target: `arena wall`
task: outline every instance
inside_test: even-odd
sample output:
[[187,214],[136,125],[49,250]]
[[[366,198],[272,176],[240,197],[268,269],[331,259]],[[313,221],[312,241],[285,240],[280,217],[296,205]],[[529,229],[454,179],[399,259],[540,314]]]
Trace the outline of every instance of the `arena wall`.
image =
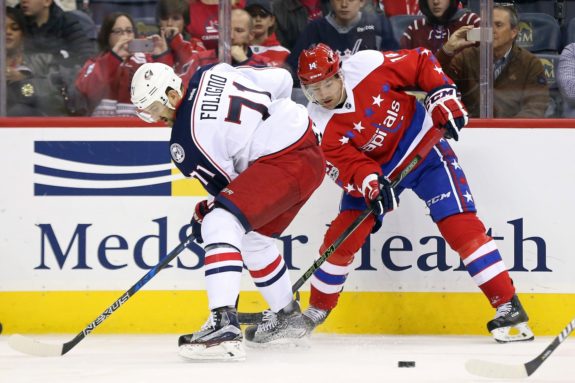
[[[159,126],[145,127],[136,119],[66,119],[0,118],[0,320],[6,333],[77,333],[141,277],[185,237],[195,203],[207,196],[197,181],[184,179],[171,163],[168,148],[170,130]],[[462,133],[461,141],[453,144],[470,183],[479,213],[491,235],[495,238],[537,335],[554,335],[575,315],[575,258],[572,254],[575,174],[570,155],[575,139],[575,120],[474,120]],[[320,331],[346,333],[421,334],[486,334],[485,324],[495,313],[460,263],[458,256],[446,246],[428,215],[426,204],[409,191],[401,195],[400,208],[385,218],[383,229],[376,233],[356,256],[355,271],[351,273],[339,305]],[[194,244],[95,331],[102,333],[182,333],[194,331],[203,323],[208,313],[202,272],[203,250]],[[341,191],[327,179],[278,242],[294,282],[314,261],[326,227],[336,215]],[[266,307],[246,272],[243,279],[239,311],[258,311]],[[309,283],[302,288],[303,307],[307,305]]]

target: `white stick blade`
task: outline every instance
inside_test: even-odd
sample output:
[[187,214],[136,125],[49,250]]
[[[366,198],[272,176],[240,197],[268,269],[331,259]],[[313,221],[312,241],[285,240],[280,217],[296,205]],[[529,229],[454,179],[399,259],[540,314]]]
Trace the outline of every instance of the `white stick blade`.
[[527,378],[528,374],[524,364],[516,365],[501,364],[496,362],[484,361],[483,360],[471,359],[466,362],[465,365],[466,370],[472,374],[479,376],[490,378],[501,378],[516,379]]
[[50,344],[42,343],[30,338],[23,336],[19,334],[13,334],[8,340],[9,346],[15,350],[25,354],[44,357],[49,356],[59,356],[63,355],[63,346],[58,344]]

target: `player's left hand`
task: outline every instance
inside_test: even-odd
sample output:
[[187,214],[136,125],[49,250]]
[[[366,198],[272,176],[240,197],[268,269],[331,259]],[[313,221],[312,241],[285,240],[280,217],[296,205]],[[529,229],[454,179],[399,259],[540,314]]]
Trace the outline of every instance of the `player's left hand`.
[[426,96],[425,103],[426,109],[431,115],[435,125],[446,130],[445,138],[453,138],[456,142],[459,138],[459,132],[468,123],[468,114],[465,108],[457,96],[457,89],[453,86],[444,86],[435,89]]
[[398,207],[398,199],[392,186],[390,181],[384,176],[378,177],[378,174],[371,174],[366,177],[362,183],[362,190],[367,203],[372,207],[374,215],[378,216],[393,210]]
[[214,202],[208,202],[208,200],[203,200],[196,204],[193,216],[191,222],[192,229],[192,233],[195,237],[196,242],[200,244],[204,242],[201,234],[201,226],[204,218],[209,212],[213,210],[214,206]]

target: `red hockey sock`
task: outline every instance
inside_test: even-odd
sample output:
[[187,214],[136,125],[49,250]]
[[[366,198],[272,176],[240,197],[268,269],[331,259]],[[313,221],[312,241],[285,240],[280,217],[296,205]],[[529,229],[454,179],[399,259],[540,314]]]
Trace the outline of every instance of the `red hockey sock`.
[[485,227],[474,213],[463,213],[448,217],[437,223],[441,233],[452,249],[459,254],[465,265],[467,270],[494,308],[510,300],[516,292],[514,286],[493,239],[485,234]]

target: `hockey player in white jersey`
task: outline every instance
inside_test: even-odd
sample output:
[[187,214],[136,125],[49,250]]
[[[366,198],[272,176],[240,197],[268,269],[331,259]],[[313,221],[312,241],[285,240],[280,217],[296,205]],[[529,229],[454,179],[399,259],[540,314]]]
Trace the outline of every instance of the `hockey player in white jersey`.
[[190,81],[183,81],[167,66],[157,62],[141,65],[132,80],[131,97],[141,117],[147,122],[162,121],[172,126],[170,152],[177,167],[185,176],[197,178],[214,199],[197,203],[192,220],[192,228],[198,243],[203,243],[205,252],[204,271],[211,315],[200,331],[179,337],[179,352],[183,357],[195,360],[240,360],[246,358],[235,304],[239,293],[242,270],[245,265],[274,315],[259,325],[248,327],[245,333],[246,341],[258,344],[291,341],[305,336],[306,326],[298,304],[293,298],[289,273],[273,238],[281,234],[322,181],[325,169],[325,161],[313,131],[306,109],[290,100],[292,81],[289,72],[279,68],[232,67],[224,63],[198,71]]

